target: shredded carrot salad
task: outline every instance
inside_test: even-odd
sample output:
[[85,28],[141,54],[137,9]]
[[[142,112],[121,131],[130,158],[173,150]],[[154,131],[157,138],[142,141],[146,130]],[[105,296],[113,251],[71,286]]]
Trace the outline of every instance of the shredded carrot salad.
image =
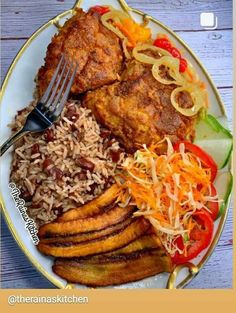
[[[124,207],[128,204],[135,204],[139,210],[134,213],[135,216],[143,216],[149,220],[158,234],[167,251],[172,255],[177,251],[183,254],[188,244],[190,231],[196,226],[196,221],[192,218],[193,214],[200,210],[209,210],[206,205],[208,201],[218,201],[218,195],[209,197],[211,185],[211,174],[210,169],[203,167],[199,158],[193,154],[185,151],[184,144],[181,144],[179,152],[174,151],[170,139],[166,138],[168,146],[167,154],[159,156],[156,152],[157,147],[161,142],[148,148],[144,145],[142,149],[137,151],[134,156],[126,159],[122,166],[124,171],[117,177],[117,181],[121,186],[123,191],[120,195],[118,200]],[[177,245],[176,239],[182,235],[185,246],[182,251]]]

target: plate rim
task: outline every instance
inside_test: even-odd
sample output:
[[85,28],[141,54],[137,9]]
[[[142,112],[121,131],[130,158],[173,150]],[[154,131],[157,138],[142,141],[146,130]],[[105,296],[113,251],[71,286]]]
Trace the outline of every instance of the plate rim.
[[[221,109],[223,116],[227,117],[225,107],[220,95],[211,77],[199,59],[189,46],[172,30],[167,26],[158,20],[140,10],[130,7],[125,0],[115,0],[120,5],[122,9],[128,13],[133,12],[141,16],[145,20],[151,21],[170,33],[175,39],[178,42],[184,47],[194,59],[203,72],[209,83]],[[55,278],[41,266],[37,260],[27,249],[19,237],[15,227],[5,206],[1,192],[0,193],[0,206],[6,223],[12,235],[19,247],[37,271],[42,275],[51,283],[58,288],[63,289],[72,289],[74,284],[66,283],[65,285],[57,279]],[[11,63],[11,64],[3,81],[0,93],[0,103],[1,103],[11,75],[18,61],[24,52],[35,38],[43,31],[51,25],[53,25],[58,28],[60,19],[71,13],[72,15],[76,8],[80,7],[84,0],[77,0],[72,8],[57,15],[41,26],[28,38],[19,51]],[[216,232],[211,244],[206,253],[199,263],[197,264],[198,272],[192,272],[190,271],[188,276],[176,286],[174,286],[174,280],[168,287],[168,289],[177,289],[185,287],[200,271],[212,254],[220,238],[223,231],[228,214],[230,201],[232,192],[232,185],[233,177],[231,167],[231,161],[229,164],[229,173],[231,176],[231,184],[229,184],[230,192],[223,215],[222,215]]]

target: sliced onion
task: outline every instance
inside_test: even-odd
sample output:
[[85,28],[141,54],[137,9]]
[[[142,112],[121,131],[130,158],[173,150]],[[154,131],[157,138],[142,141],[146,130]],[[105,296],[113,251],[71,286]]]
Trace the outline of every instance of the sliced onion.
[[[183,87],[179,87],[173,90],[171,94],[171,102],[175,109],[183,115],[189,117],[194,115],[198,113],[198,112],[201,108],[206,106],[205,101],[205,95],[206,91],[203,91],[192,86],[181,86]],[[185,91],[189,92],[194,104],[191,108],[181,108],[177,102],[176,99],[176,95],[181,92],[183,92]]]
[[122,19],[129,18],[129,15],[124,12],[118,10],[112,9],[111,11],[101,16],[101,21],[104,26],[116,34],[122,41],[122,46],[124,54],[127,59],[130,59],[131,57],[130,53],[128,51],[127,46],[128,40],[126,36],[116,27],[111,23],[110,24],[109,20],[119,23],[120,23]]
[[127,48],[127,42],[128,42],[127,38],[124,38],[122,41],[122,46],[124,54],[127,59],[131,59],[131,56]]
[[130,17],[127,13],[123,11],[117,10],[111,7],[109,12],[106,13],[101,16],[101,19],[106,21],[109,20],[114,20],[119,21],[123,19],[130,18]]
[[156,52],[161,56],[171,56],[171,54],[167,51],[161,48],[153,46],[154,45],[145,44],[141,44],[143,45],[137,45],[133,50],[133,57],[137,60],[143,63],[152,64],[154,64],[158,59],[155,58],[147,55],[143,53],[140,53],[140,51],[150,50]]
[[194,83],[199,81],[199,77],[196,72],[193,66],[188,59],[187,61],[186,59],[187,63],[187,69],[183,74],[182,72],[183,77],[187,80],[186,81]]
[[[184,79],[179,72],[179,59],[175,58],[174,58],[171,56],[163,56],[155,62],[152,68],[152,73],[154,77],[154,78],[163,84],[170,84],[183,85],[185,81]],[[160,74],[160,67],[163,66],[164,66],[168,68],[168,72],[169,74],[173,79],[174,80],[169,80],[161,77]]]
[[117,28],[110,23],[109,20],[117,21],[117,20],[119,17],[120,11],[112,10],[111,12],[105,13],[105,14],[101,16],[101,21],[104,26],[116,34],[119,38],[123,39],[126,38],[122,32]]
[[102,15],[101,17],[101,21],[104,26],[116,34],[119,38],[124,39],[127,37],[117,28],[109,22],[109,20],[120,23],[122,19],[130,18],[128,14],[124,12],[117,10],[114,9],[109,12]]

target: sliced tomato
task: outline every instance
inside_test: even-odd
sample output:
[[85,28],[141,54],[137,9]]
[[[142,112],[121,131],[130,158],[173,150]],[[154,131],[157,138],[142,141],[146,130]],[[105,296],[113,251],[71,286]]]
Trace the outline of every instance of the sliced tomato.
[[184,143],[186,151],[190,152],[196,155],[202,162],[205,167],[211,169],[211,181],[213,182],[215,179],[217,172],[218,168],[217,165],[211,156],[209,155],[203,150],[198,146],[187,141],[181,141],[174,144],[174,149],[175,151],[179,151],[179,147],[181,143]]
[[179,50],[175,47],[172,47],[171,51],[170,52],[174,58],[179,58],[180,59],[181,58],[181,54]]
[[186,59],[182,58],[180,58],[179,72],[182,73],[186,71],[184,70],[186,70],[188,65],[187,64],[187,63]]
[[105,6],[101,6],[97,5],[92,7],[91,8],[90,10],[94,12],[96,12],[101,15],[102,15],[109,12],[110,11],[109,7]]
[[[181,264],[187,262],[192,259],[194,258],[204,249],[210,244],[213,233],[213,221],[209,213],[204,211],[199,211],[194,214],[193,217],[197,224],[193,229],[190,234],[190,245],[187,246],[187,249],[186,254],[181,254],[178,252],[176,252],[172,259],[175,264]],[[184,243],[182,237],[178,237],[176,241],[177,246],[181,249],[183,249],[184,245]]]
[[[218,216],[220,207],[219,206],[219,202],[212,201],[208,201],[206,205],[207,207],[211,212],[210,214],[213,220],[216,220]],[[216,196],[217,194],[217,192],[213,184],[211,184],[210,192],[210,196]]]
[[153,44],[158,47],[163,49],[167,50],[172,48],[171,45],[170,41],[166,38],[157,38],[154,42]]

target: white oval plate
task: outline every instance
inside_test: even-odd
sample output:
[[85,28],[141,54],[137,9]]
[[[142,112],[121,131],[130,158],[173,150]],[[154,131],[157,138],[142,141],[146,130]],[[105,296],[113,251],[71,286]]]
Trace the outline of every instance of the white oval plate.
[[[13,62],[3,83],[0,100],[1,101],[0,110],[0,142],[3,143],[11,134],[8,124],[12,122],[18,110],[27,106],[33,98],[33,94],[35,87],[34,79],[40,66],[44,63],[44,58],[48,44],[50,43],[52,37],[57,31],[56,23],[63,24],[66,19],[70,17],[72,13],[72,9],[61,14],[54,19],[48,22],[32,35],[22,48]],[[67,282],[56,275],[52,272],[53,259],[45,256],[38,252],[25,228],[24,222],[15,206],[10,194],[9,183],[10,167],[12,156],[10,152],[6,152],[1,159],[1,163],[0,167],[1,173],[0,182],[1,200],[1,204],[6,221],[16,241],[32,263],[44,276],[56,286],[60,288],[84,288],[84,286],[67,284]],[[149,26],[154,37],[159,32],[166,33],[177,47],[181,48],[187,58],[197,70],[201,80],[205,82],[208,90],[210,107],[208,112],[217,117],[224,118],[227,123],[224,107],[216,88],[206,71],[186,44],[170,30],[160,22],[155,20],[149,16],[145,16],[149,19]],[[200,254],[197,258],[192,261],[197,267],[193,267],[190,273],[187,267],[181,270],[175,283],[177,288],[183,287],[188,282],[189,282],[205,263],[217,244],[225,222],[227,211],[227,209],[221,217],[215,224],[215,234],[211,246]],[[136,282],[122,285],[114,288],[166,288],[169,276],[168,274],[164,273]],[[98,4],[103,5],[109,4],[119,9],[129,10],[129,12],[137,22],[141,22],[145,14],[137,10],[129,8],[127,4],[122,0],[100,0]],[[98,0],[90,0],[86,1],[77,1],[76,5],[81,7],[85,10],[92,6],[97,4]],[[173,288],[173,283],[176,275],[172,275],[168,287]],[[221,195],[223,191],[220,183],[217,191]],[[230,172],[229,167],[223,170]],[[177,274],[178,270],[173,274]]]

